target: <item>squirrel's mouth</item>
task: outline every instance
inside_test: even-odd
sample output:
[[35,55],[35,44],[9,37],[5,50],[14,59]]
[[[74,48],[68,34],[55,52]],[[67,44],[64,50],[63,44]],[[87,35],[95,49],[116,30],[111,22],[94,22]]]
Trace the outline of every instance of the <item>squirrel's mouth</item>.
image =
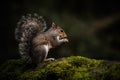
[[58,36],[57,37],[58,42],[69,42],[67,38],[68,37],[64,37]]

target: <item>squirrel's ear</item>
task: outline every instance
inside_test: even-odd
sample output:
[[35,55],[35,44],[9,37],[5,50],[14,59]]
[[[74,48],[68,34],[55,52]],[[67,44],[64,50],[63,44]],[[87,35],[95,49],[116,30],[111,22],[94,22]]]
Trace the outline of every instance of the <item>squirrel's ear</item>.
[[57,28],[57,25],[53,22],[52,21],[52,26],[53,28]]

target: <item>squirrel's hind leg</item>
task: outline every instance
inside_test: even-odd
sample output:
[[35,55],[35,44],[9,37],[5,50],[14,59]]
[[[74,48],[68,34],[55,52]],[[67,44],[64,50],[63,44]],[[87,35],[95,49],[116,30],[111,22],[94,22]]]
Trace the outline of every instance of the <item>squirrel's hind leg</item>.
[[49,45],[44,45],[45,50],[46,54],[45,59],[44,57],[44,62],[50,62],[55,60],[55,58],[47,58],[47,57],[49,50]]

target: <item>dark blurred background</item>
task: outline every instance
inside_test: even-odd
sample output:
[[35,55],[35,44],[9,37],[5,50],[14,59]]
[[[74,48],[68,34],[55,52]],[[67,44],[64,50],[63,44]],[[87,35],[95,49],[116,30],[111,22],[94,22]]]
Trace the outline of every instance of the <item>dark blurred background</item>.
[[77,55],[98,59],[104,59],[109,60],[120,61],[120,5],[119,0],[23,0],[15,1],[10,0],[12,1],[6,2],[4,9],[3,7],[4,16],[2,20],[1,33],[1,46],[2,46],[1,50],[0,59],[0,63],[2,63],[9,59],[16,59],[21,57],[18,53],[18,48],[17,44],[18,44],[14,37],[14,31],[17,24],[17,23],[23,14],[24,15],[30,13],[36,13],[38,14],[49,18],[61,26],[66,32],[68,34],[69,42],[68,44],[64,44],[50,51],[49,57],[53,57],[57,58],[70,56],[73,55]]

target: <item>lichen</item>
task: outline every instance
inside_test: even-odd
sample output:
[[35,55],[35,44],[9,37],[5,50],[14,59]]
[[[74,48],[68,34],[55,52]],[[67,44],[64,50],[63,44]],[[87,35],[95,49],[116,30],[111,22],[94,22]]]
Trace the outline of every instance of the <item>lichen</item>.
[[100,60],[92,59],[84,57],[78,56],[70,56],[72,57],[68,57],[61,60],[57,60],[53,62],[47,63],[43,63],[45,64],[44,67],[34,67],[34,64],[29,64],[25,63],[25,61],[21,59],[15,60],[10,60],[3,64],[0,68],[0,80],[120,80],[120,75],[119,77],[120,71],[120,64],[119,62],[115,62],[104,60]]

